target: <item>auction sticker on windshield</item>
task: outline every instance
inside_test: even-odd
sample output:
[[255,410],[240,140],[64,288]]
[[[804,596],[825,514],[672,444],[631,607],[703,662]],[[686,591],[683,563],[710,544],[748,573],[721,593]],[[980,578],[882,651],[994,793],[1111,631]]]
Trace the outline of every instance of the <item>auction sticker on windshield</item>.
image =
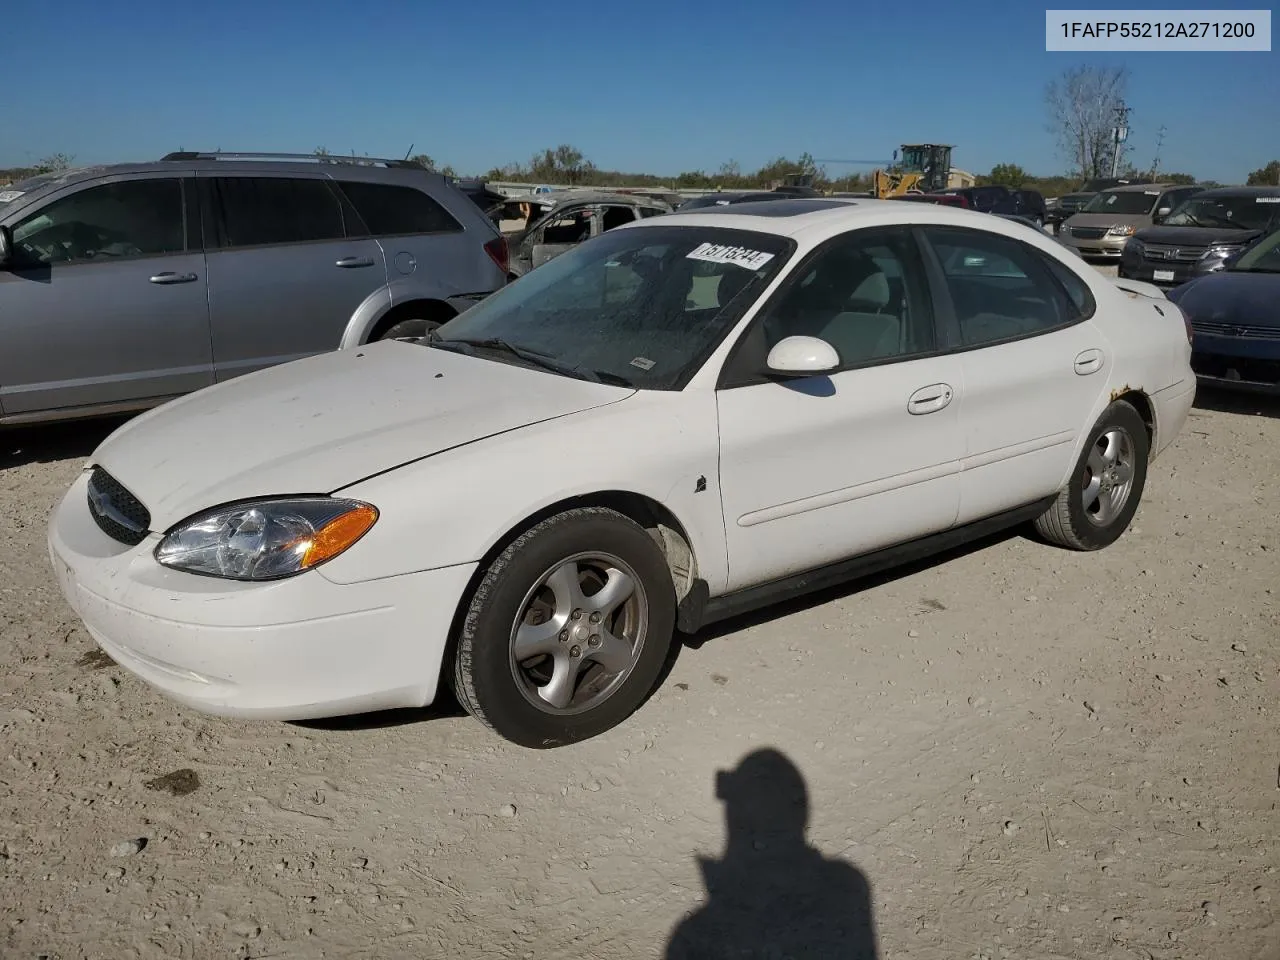
[[742,247],[721,245],[707,242],[700,245],[688,254],[686,258],[716,263],[734,264],[753,271],[761,268],[773,258],[774,254]]
[[1255,203],[1280,203],[1280,195],[1275,197],[1259,197],[1255,199]]
[[0,203],[12,202],[23,195],[23,191],[0,191]]

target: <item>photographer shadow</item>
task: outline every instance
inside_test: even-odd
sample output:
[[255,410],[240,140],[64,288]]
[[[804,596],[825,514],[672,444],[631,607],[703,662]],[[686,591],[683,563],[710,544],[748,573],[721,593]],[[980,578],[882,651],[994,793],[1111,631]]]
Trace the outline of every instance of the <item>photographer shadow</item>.
[[792,762],[778,750],[763,749],[746,756],[735,770],[717,774],[717,796],[724,804],[729,837],[722,860],[699,859],[708,897],[706,904],[676,927],[667,945],[666,960],[714,960],[718,958],[829,958],[843,960],[874,960],[878,955],[872,915],[870,885],[862,872],[843,860],[827,858],[805,839],[809,810],[805,780]]

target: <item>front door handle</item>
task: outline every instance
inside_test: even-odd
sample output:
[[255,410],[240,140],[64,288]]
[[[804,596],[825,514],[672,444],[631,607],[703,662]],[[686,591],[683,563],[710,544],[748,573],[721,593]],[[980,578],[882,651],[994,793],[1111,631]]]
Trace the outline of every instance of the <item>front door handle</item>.
[[193,282],[198,279],[196,273],[189,273],[181,274],[173,272],[163,272],[149,277],[149,282],[162,285],[186,283]]
[[336,261],[335,266],[342,268],[351,268],[370,267],[374,265],[374,259],[365,257],[346,257]]
[[954,395],[952,387],[944,382],[923,387],[915,391],[908,400],[908,412],[913,415],[921,415],[936,412],[943,409],[949,405]]
[[1095,348],[1086,350],[1077,355],[1074,362],[1075,373],[1082,376],[1094,373],[1102,368],[1104,358],[1101,351]]

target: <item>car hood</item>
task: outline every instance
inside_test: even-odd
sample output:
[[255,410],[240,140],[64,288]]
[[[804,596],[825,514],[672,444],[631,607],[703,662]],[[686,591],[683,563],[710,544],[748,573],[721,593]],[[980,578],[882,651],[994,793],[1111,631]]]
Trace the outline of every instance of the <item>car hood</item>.
[[1149,215],[1137,214],[1082,213],[1073,214],[1067,221],[1071,227],[1092,227],[1097,228],[1118,225],[1127,225],[1137,227],[1149,225],[1151,221]]
[[624,399],[635,391],[399,341],[387,341],[356,349],[341,350],[263,370],[177,399],[130,421],[104,441],[91,457],[143,502],[152,514],[152,529],[162,531],[193,513],[229,502],[263,496],[333,492],[375,474],[484,438]]
[[1280,328],[1280,312],[1276,309],[1280,301],[1280,274],[1237,272],[1228,271],[1204,276],[1177,289],[1172,297],[1191,320],[1245,327]]
[[1263,231],[1258,230],[1161,225],[1144,228],[1136,233],[1137,238],[1145,242],[1175,245],[1202,246],[1218,243],[1245,243],[1260,235]]

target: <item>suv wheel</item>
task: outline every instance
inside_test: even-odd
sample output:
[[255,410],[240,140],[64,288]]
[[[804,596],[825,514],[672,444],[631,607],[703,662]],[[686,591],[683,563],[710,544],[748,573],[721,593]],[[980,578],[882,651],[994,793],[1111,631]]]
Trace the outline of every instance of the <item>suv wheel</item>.
[[438,321],[419,319],[407,319],[399,321],[371,338],[371,342],[392,339],[420,339],[425,337],[442,324]]

